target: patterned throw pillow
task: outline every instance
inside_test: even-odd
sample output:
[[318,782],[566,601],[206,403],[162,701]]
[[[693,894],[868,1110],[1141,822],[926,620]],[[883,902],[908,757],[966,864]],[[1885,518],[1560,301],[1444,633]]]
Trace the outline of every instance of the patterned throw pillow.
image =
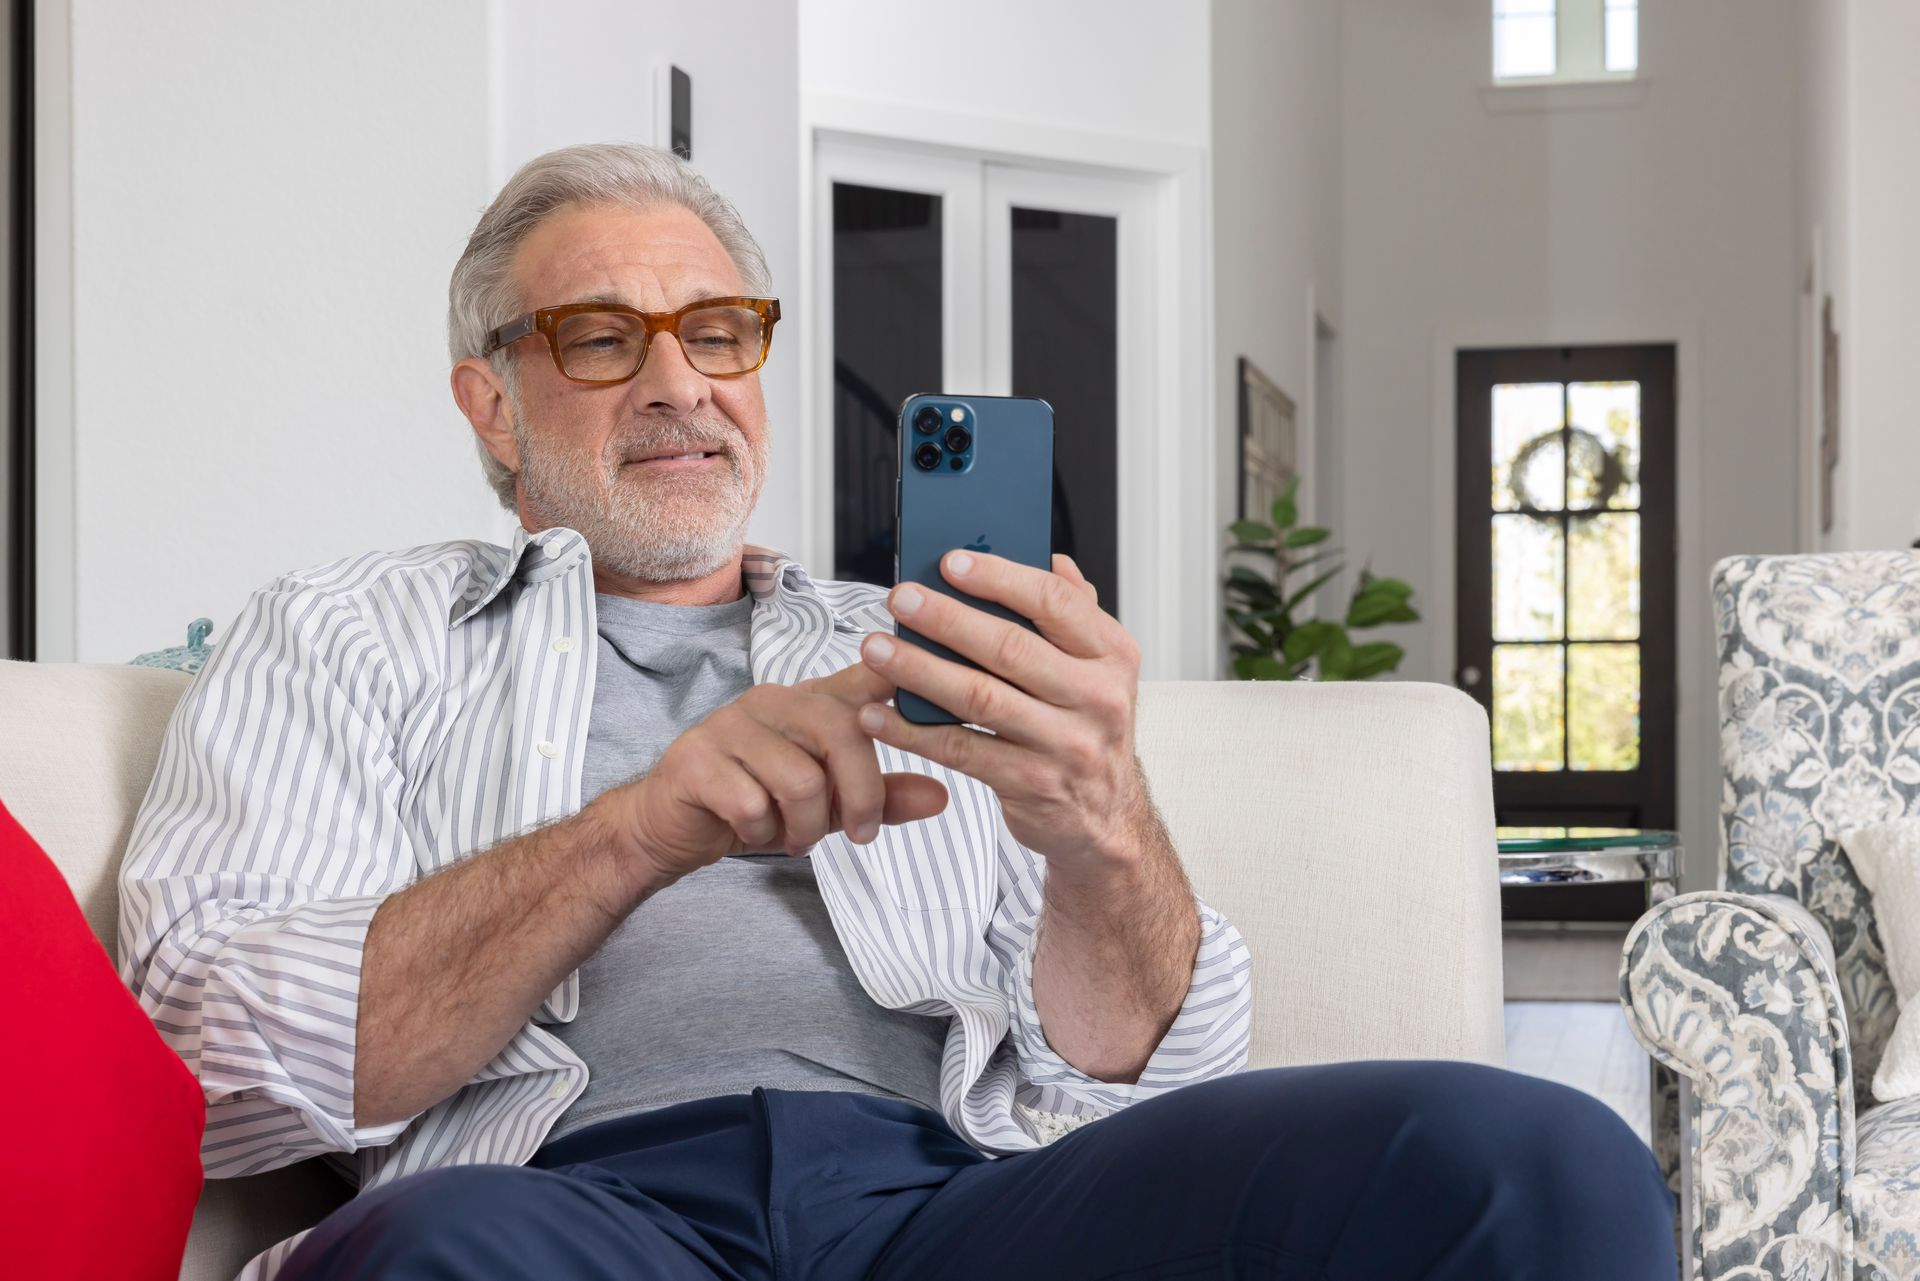
[[1874,1099],[1882,1103],[1920,1094],[1920,818],[1905,818],[1875,823],[1846,832],[1840,842],[1860,879],[1873,897],[1872,908],[1884,948],[1900,1011],[1897,1022],[1872,1082]]

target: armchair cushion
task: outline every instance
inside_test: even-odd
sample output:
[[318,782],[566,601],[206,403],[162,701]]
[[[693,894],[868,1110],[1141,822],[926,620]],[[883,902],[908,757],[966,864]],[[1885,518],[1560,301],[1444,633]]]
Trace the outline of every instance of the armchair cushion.
[[1861,1278],[1912,1278],[1920,1267],[1920,1249],[1915,1240],[1916,1206],[1920,1206],[1920,1100],[1919,1096],[1871,1108],[1859,1117],[1852,1194],[1855,1219],[1855,1273]]
[[1877,823],[1846,832],[1841,839],[1843,849],[1872,898],[1872,910],[1877,923],[1900,1012],[1894,1030],[1872,1080],[1873,1098],[1887,1103],[1920,1095],[1920,1004],[1915,998],[1920,992],[1920,817]]

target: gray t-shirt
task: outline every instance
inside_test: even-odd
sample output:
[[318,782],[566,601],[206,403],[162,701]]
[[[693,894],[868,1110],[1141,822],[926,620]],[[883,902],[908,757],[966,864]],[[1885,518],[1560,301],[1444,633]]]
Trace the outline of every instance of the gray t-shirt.
[[[549,1027],[589,1066],[589,1086],[555,1123],[548,1142],[600,1121],[704,1097],[768,1088],[853,1090],[907,1099],[939,1111],[939,1065],[949,1019],[889,1010],[868,997],[851,968],[816,885],[812,861],[775,852],[729,856],[684,877],[645,901],[580,969],[580,1006],[574,1021]],[[581,804],[648,771],[675,737],[752,686],[748,655],[752,598],[711,606],[671,606],[599,593],[596,682],[583,765]]]

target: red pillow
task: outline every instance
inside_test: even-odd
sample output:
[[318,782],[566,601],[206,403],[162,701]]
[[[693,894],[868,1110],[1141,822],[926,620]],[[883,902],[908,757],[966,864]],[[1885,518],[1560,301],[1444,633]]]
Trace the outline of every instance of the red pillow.
[[9,1276],[172,1280],[179,1275],[186,1237],[203,1180],[199,1153],[206,1108],[197,1080],[161,1037],[121,980],[60,872],[0,803],[0,899],[7,916],[0,928],[0,981],[5,983],[7,1013],[0,1020],[0,1095],[6,1114],[0,1142],[0,1257]]

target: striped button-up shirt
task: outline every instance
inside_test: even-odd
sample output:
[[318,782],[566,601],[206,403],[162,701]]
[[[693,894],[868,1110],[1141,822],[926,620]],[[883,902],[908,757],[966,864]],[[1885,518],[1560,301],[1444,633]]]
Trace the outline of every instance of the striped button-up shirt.
[[[364,937],[383,899],[434,869],[576,812],[595,674],[595,589],[587,546],[576,530],[517,531],[510,548],[471,539],[353,557],[282,576],[254,593],[173,710],[120,876],[122,973],[164,1036],[200,1077],[209,1107],[202,1159],[210,1176],[242,1176],[328,1153],[367,1189],[422,1169],[467,1162],[523,1163],[586,1084],[588,1069],[546,1026],[576,1016],[578,972],[569,975],[494,1059],[453,1095],[405,1120],[362,1126],[353,1116],[356,1016]],[[892,1009],[950,1018],[941,1065],[941,1111],[955,1130],[992,1156],[1032,1149],[1045,1140],[1016,1106],[1087,1117],[1245,1066],[1250,1040],[1250,959],[1239,931],[1198,898],[1201,938],[1189,991],[1136,1083],[1108,1083],[1075,1069],[1048,1045],[1035,1005],[1031,971],[1046,863],[1011,836],[988,786],[880,744],[881,768],[927,772],[946,784],[951,802],[935,819],[884,828],[868,847],[829,835],[812,852],[818,886],[855,975],[872,999]],[[852,665],[864,634],[892,628],[880,587],[811,579],[797,562],[749,547],[743,577],[754,600],[749,660],[754,681],[792,684]],[[293,1241],[257,1257],[248,1275],[270,1276]]]

